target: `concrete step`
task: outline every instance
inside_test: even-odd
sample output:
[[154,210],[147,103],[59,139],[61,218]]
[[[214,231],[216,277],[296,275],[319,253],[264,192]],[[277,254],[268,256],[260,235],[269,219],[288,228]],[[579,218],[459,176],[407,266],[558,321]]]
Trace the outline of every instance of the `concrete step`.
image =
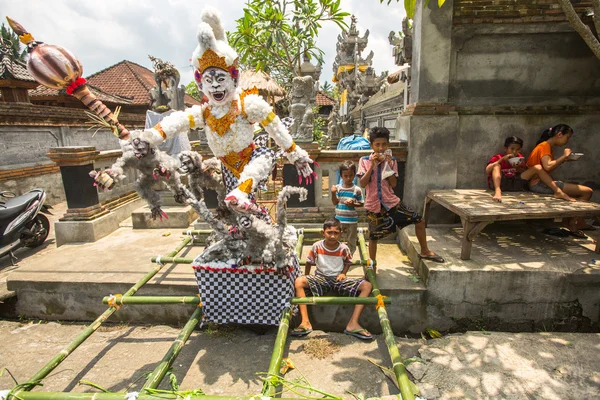
[[446,259],[445,264],[421,260],[416,256],[421,250],[412,227],[404,228],[398,236],[399,245],[409,258],[428,289],[428,303],[438,317],[434,325],[446,330],[456,325],[456,321],[462,319],[477,319],[490,322],[501,321],[515,329],[529,330],[538,328],[573,330],[598,330],[600,311],[600,265],[591,262],[598,256],[594,253],[592,239],[561,238],[544,234],[542,230],[550,225],[542,221],[511,221],[491,223],[477,237],[473,244],[470,260],[460,260],[462,231],[461,225],[432,225],[427,228],[428,247]]
[[167,218],[153,220],[151,212],[149,207],[146,205],[135,210],[131,215],[133,229],[153,229],[176,228],[186,228],[190,226],[194,220],[198,218],[198,214],[189,206],[184,206],[180,205],[176,206],[163,206],[162,210],[167,214]]
[[[157,265],[150,263],[151,256],[169,253],[180,242],[180,236],[171,230],[163,229],[133,230],[129,228],[120,228],[114,234],[95,243],[84,246],[66,245],[44,257],[43,263],[31,263],[23,266],[8,277],[8,289],[17,292],[16,315],[52,320],[92,321],[107,308],[100,301],[109,294],[124,293],[145,274]],[[418,281],[414,270],[395,244],[381,244],[382,259],[379,271],[378,279],[382,293],[391,298],[392,302],[388,309],[395,332],[419,332],[426,328],[425,286]],[[197,295],[198,289],[192,269],[187,265],[167,265],[139,291],[138,295]],[[130,305],[122,308],[111,317],[111,321],[118,321],[148,324],[180,324],[187,320],[194,308],[181,305],[159,306]],[[320,306],[309,308],[315,328],[336,331],[343,330],[354,308],[347,306]],[[380,331],[377,315],[374,307],[367,307],[361,320],[366,328],[376,332]],[[181,257],[193,258],[202,252],[202,246],[190,246],[183,251]],[[357,266],[350,270],[350,277],[362,277],[362,269]],[[309,245],[303,248],[303,258],[308,253]]]

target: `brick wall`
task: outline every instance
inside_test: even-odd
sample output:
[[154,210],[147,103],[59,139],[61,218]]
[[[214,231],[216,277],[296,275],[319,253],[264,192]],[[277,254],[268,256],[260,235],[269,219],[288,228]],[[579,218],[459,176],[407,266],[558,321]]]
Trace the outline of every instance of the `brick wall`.
[[[524,23],[547,22],[563,22],[567,20],[557,0],[454,0],[454,16],[453,21],[454,25],[465,24],[492,23]],[[590,0],[571,1],[576,11],[580,14],[584,13],[587,9],[592,7]]]
[[0,170],[0,182],[8,180],[20,179],[22,178],[48,174],[56,173],[60,172],[60,168],[54,164],[50,164],[48,165],[44,165],[32,167],[12,169],[6,170]]

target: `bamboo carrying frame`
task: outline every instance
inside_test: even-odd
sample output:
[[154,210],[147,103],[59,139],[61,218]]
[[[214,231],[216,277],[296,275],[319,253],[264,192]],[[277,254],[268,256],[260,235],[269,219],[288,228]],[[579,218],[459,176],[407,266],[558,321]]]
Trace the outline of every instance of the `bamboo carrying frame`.
[[[30,392],[80,345],[88,338],[115,312],[124,304],[197,304],[197,307],[184,327],[156,368],[149,376],[138,396],[137,400],[182,399],[181,395],[175,392],[161,391],[160,395],[152,393],[151,389],[157,389],[191,334],[202,318],[202,307],[198,296],[134,296],[136,292],[162,269],[164,265],[174,263],[191,264],[193,259],[176,257],[186,246],[194,241],[193,235],[206,235],[211,231],[185,231],[186,236],[176,248],[166,256],[154,257],[150,260],[157,265],[124,294],[103,298],[103,303],[110,304],[109,308],[31,378],[26,382],[18,385],[9,392],[7,400],[17,399],[28,400],[55,400],[64,399],[99,400],[124,399],[124,393],[81,393],[59,392]],[[392,331],[385,304],[390,304],[390,300],[382,298],[368,254],[363,231],[359,229],[358,235],[360,259],[358,264],[362,265],[368,279],[373,286],[372,293],[373,297],[364,298],[324,297],[293,298],[291,304],[313,304],[347,305],[358,304],[373,305],[378,304],[377,311],[394,372],[403,400],[414,400],[414,385],[409,380]],[[282,362],[291,316],[291,310],[288,306],[282,313],[267,376],[277,376]],[[271,379],[266,379],[260,396],[235,397],[188,394],[185,398],[190,400],[258,399],[270,398],[277,394],[277,387]],[[304,239],[304,233],[320,233],[321,229],[300,229],[296,251],[300,258]]]

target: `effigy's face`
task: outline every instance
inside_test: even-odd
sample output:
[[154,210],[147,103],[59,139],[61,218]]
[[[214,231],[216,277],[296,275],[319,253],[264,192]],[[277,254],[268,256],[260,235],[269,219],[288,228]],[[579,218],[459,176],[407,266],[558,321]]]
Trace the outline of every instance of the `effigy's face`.
[[179,169],[179,172],[183,174],[187,174],[192,172],[196,170],[196,166],[193,159],[190,156],[183,154],[181,155],[180,156],[180,161],[181,165]]
[[147,142],[137,138],[132,141],[132,146],[134,154],[137,159],[140,159],[147,156],[150,152],[150,144]]
[[218,105],[225,104],[232,101],[235,95],[236,82],[227,71],[217,68],[212,67],[204,71],[201,80],[201,90],[207,97],[210,105]]

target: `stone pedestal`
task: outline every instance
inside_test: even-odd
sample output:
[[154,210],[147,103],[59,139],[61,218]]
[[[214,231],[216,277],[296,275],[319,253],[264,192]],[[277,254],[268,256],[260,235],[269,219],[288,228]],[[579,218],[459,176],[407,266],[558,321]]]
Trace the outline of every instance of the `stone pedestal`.
[[100,201],[97,188],[93,184],[93,180],[88,173],[94,169],[94,161],[100,153],[94,146],[69,146],[51,148],[47,156],[59,166],[61,174],[68,207],[67,212],[54,225],[57,246],[67,243],[80,242],[93,242],[108,235],[119,228],[119,223],[128,217],[132,210],[141,206],[138,196],[125,196],[121,198],[112,199],[110,203],[114,203],[110,208],[104,205]]
[[162,209],[167,215],[168,219],[163,217],[162,221],[159,219],[153,220],[150,209],[147,205],[136,209],[131,215],[132,219],[133,229],[154,229],[177,228],[187,228],[198,218],[198,214],[189,206],[184,206],[179,204],[175,206],[163,206]]

